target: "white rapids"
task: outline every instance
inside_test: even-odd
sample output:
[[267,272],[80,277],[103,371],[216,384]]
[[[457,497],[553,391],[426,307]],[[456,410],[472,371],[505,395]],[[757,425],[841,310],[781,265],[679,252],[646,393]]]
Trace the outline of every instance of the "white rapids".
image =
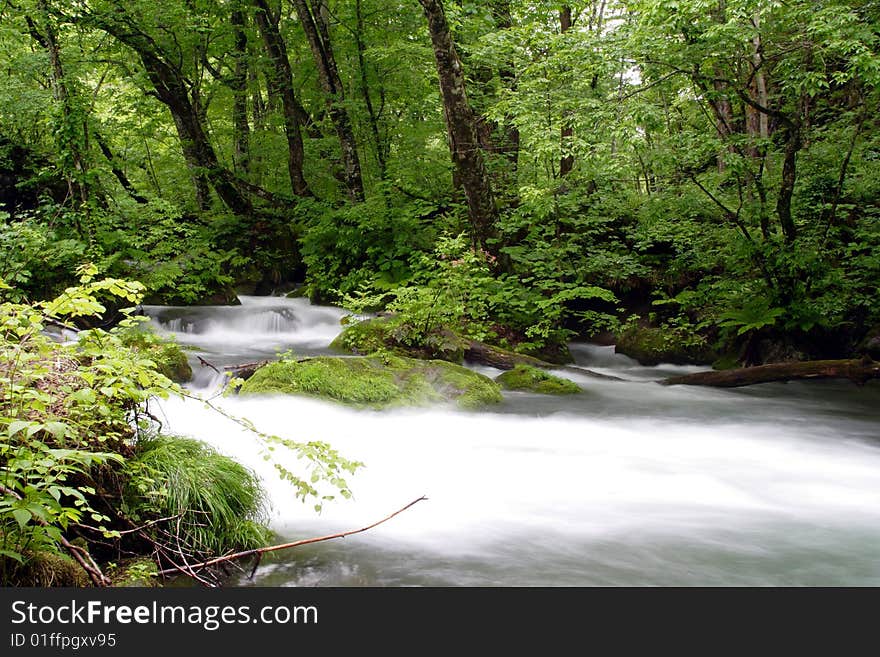
[[[230,420],[192,400],[170,400],[160,404],[167,430],[200,438],[259,472],[269,492],[271,525],[284,541],[366,526],[424,494],[428,499],[364,534],[285,553],[259,568],[253,583],[264,585],[396,586],[749,585],[880,585],[880,389],[873,384],[860,388],[847,383],[770,384],[734,390],[658,386],[655,381],[671,373],[696,369],[671,366],[643,367],[605,346],[572,345],[577,364],[624,380],[600,379],[571,368],[561,373],[582,385],[584,393],[561,398],[509,392],[500,408],[468,413],[443,407],[392,411],[353,410],[333,403],[297,397],[215,398],[225,410],[254,422],[262,431],[301,441],[324,440],[346,457],[366,464],[348,479],[355,498],[329,502],[319,516],[279,479],[252,435]],[[240,362],[291,349],[296,353],[326,353],[345,312],[295,299],[243,297],[241,307],[146,308],[154,323],[211,362]],[[193,389],[206,397],[218,381],[197,365]],[[303,463],[276,450],[272,456],[296,471]]]

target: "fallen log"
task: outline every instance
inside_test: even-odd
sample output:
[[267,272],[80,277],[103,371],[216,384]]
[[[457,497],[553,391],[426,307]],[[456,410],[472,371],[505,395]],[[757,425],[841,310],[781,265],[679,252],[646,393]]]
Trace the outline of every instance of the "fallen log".
[[246,380],[252,376],[257,370],[270,362],[268,359],[260,361],[231,366],[224,367],[225,371],[230,372],[233,377]]
[[482,364],[505,370],[513,369],[518,364],[527,365],[544,369],[553,369],[560,367],[540,359],[497,347],[492,346],[482,342],[471,340],[466,343],[464,351],[464,359],[471,362]]
[[738,387],[762,383],[809,379],[848,379],[859,385],[865,384],[869,379],[880,378],[880,363],[869,359],[842,359],[776,363],[751,367],[719,371],[709,371],[671,377],[659,382],[663,385],[698,385],[718,387]]

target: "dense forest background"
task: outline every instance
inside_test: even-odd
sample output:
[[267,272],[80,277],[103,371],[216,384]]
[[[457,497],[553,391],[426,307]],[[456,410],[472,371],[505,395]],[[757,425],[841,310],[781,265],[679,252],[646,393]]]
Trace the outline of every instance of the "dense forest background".
[[0,273],[12,301],[49,298],[74,281],[77,266],[91,261],[99,274],[144,283],[148,302],[187,304],[235,302],[235,293],[286,292],[296,287],[315,300],[436,317],[479,339],[553,358],[571,336],[616,342],[644,361],[714,362],[725,365],[852,355],[875,341],[880,273],[880,127],[877,122],[879,4],[867,1],[777,2],[767,0],[603,1],[572,3],[496,1],[254,0],[85,1],[5,0],[0,7]]

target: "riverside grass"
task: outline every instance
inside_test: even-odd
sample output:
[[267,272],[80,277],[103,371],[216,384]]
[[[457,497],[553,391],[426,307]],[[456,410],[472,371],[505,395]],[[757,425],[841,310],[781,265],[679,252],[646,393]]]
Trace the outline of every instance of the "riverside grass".
[[231,550],[249,549],[267,544],[272,535],[262,522],[265,515],[265,495],[255,474],[240,464],[198,440],[177,436],[156,436],[139,442],[137,455],[126,464],[130,483],[125,495],[130,512],[144,519],[179,516],[181,540],[190,550],[199,554],[219,555]]

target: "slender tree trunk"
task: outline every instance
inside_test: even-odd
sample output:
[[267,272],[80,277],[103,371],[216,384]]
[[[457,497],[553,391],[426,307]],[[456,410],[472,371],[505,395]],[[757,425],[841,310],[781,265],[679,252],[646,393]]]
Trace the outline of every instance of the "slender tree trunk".
[[146,198],[139,194],[132,184],[123,170],[117,165],[115,157],[110,148],[100,134],[95,133],[94,136],[100,150],[107,160],[111,167],[111,172],[126,192],[139,204],[144,204],[148,202]]
[[31,35],[45,50],[50,60],[50,73],[54,98],[61,106],[63,124],[57,132],[59,136],[59,146],[64,158],[69,161],[64,168],[71,195],[76,196],[84,219],[82,223],[75,218],[77,232],[94,248],[95,232],[92,222],[90,202],[90,188],[88,182],[88,163],[85,154],[88,142],[88,127],[85,115],[76,111],[63,67],[60,47],[55,30],[51,22],[48,3],[44,0],[38,0],[36,4],[42,23],[42,29],[28,16],[26,18]]
[[277,21],[272,15],[265,0],[253,0],[253,4],[256,9],[255,19],[262,36],[266,52],[272,65],[267,74],[267,84],[270,96],[280,98],[284,120],[284,124],[288,145],[288,171],[293,193],[298,196],[311,196],[311,192],[303,174],[304,152],[300,116],[304,113],[294,93],[292,73],[285,43],[279,30]]
[[425,12],[434,52],[450,145],[450,149],[457,176],[466,196],[472,230],[472,239],[475,245],[485,248],[487,239],[493,234],[497,217],[494,197],[478,140],[477,119],[468,101],[462,65],[454,46],[441,1],[437,0],[419,0]]
[[321,85],[324,91],[329,115],[336,131],[340,144],[345,177],[345,182],[349,197],[353,201],[361,201],[364,197],[363,180],[354,132],[349,115],[344,105],[344,91],[332,50],[323,0],[293,0],[293,4],[304,30],[315,60]]
[[[220,164],[203,124],[202,114],[197,106],[191,101],[182,75],[153,49],[149,41],[130,31],[127,26],[120,26],[113,22],[103,22],[102,27],[121,42],[132,48],[138,55],[156,92],[158,99],[168,107],[174,121],[186,161],[197,171],[199,182],[208,181],[214,188],[223,203],[234,213],[243,216],[251,216],[253,209],[250,199],[238,189],[233,175]],[[207,193],[207,189],[200,189],[202,195]]]
[[[573,134],[573,128],[571,124],[572,117],[571,112],[565,112],[562,118],[561,139],[561,149],[563,154],[560,160],[559,167],[559,172],[560,178],[564,178],[573,169],[574,163],[574,155],[570,152]],[[572,10],[570,6],[564,5],[559,12],[560,24],[560,29],[563,34],[569,31],[572,26]]]
[[795,122],[790,122],[785,126],[786,138],[782,172],[782,176],[776,208],[785,241],[790,244],[796,239],[796,230],[791,211],[791,202],[796,180],[796,161],[797,155],[802,146],[800,125]]
[[250,129],[248,121],[248,58],[245,14],[239,4],[229,15],[234,31],[234,52],[235,62],[231,84],[233,91],[233,146],[234,152],[233,160],[235,169],[243,178],[247,179],[250,169]]
[[[512,172],[512,176],[515,180],[518,163],[520,143],[520,133],[512,114],[506,114],[501,128],[502,136],[498,149],[509,162]],[[513,26],[509,0],[495,0],[492,4],[492,11],[496,26],[499,30],[510,30]],[[516,89],[516,73],[512,59],[501,61],[498,70],[498,74],[501,81],[508,89],[512,90]]]
[[355,36],[360,76],[360,86],[368,116],[369,125],[375,148],[381,179],[386,179],[387,163],[387,146],[381,138],[379,128],[379,117],[373,106],[369,87],[367,67],[365,59],[364,24],[362,8],[362,0],[356,0],[355,4],[356,18],[356,27]]

